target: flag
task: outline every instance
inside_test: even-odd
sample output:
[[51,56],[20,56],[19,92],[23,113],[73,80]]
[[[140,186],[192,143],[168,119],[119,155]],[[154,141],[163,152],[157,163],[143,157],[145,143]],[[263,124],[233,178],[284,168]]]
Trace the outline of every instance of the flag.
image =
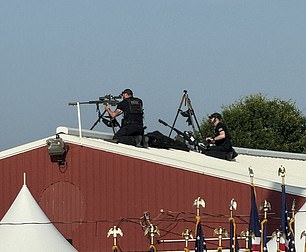
[[196,231],[195,251],[196,252],[205,252],[207,251],[206,244],[204,236],[204,231],[203,233],[202,227],[199,216],[197,216]]
[[260,250],[260,239],[261,235],[260,231],[261,227],[260,228],[260,223],[257,205],[256,202],[256,194],[255,187],[252,183],[251,188],[251,205],[250,216],[249,227],[250,233],[251,231],[253,235],[251,239],[250,240],[249,248],[251,248],[251,251],[255,252],[259,252]]
[[114,252],[118,252],[119,251],[117,246],[115,244],[112,248],[112,251]]
[[[294,219],[293,218],[290,222],[290,216],[289,218],[286,203],[286,198],[285,185],[282,184],[281,204],[281,221],[280,230],[284,235],[285,239],[281,239],[280,244],[280,250],[283,251],[294,252],[296,251],[293,230],[292,225],[294,221]],[[291,223],[291,228],[290,226]]]
[[230,225],[230,252],[237,252],[239,251],[239,247],[236,231],[237,230],[236,225],[235,219],[232,216],[230,219],[229,217]]

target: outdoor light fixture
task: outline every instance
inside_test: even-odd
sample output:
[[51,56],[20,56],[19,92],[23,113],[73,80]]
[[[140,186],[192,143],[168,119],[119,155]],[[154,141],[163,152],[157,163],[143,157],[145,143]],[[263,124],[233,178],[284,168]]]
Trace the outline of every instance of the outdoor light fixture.
[[48,151],[49,155],[52,156],[64,155],[66,151],[64,142],[62,138],[61,139],[57,133],[56,138],[53,138],[49,139],[45,142],[47,143]]
[[67,151],[68,150],[62,138],[60,138],[59,134],[56,134],[56,138],[51,138],[46,141],[49,154],[52,162],[56,162],[60,165],[61,165],[65,164],[65,160]]

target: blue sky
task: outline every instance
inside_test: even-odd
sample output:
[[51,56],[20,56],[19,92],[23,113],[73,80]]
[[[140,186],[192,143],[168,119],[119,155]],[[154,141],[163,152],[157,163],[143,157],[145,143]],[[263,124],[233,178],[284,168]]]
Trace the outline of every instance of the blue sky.
[[[145,106],[145,123],[148,127],[147,132],[158,130],[166,134],[170,133],[168,129],[158,123],[159,118],[172,124],[183,94],[183,90],[187,90],[199,122],[211,112],[222,110],[222,106],[227,106],[247,95],[261,93],[270,98],[276,97],[295,102],[298,108],[306,115],[305,93],[306,71],[306,1],[264,0],[193,0],[189,1],[173,0],[90,0],[86,1],[82,0],[1,0],[0,5],[0,54],[1,111],[0,151],[22,144],[53,135],[57,126],[77,127],[77,116],[75,107],[68,106],[68,102],[96,100],[101,96],[108,94],[118,95],[124,88],[132,88],[135,95],[143,99]],[[83,105],[81,109],[83,127],[89,129],[97,117],[94,105]],[[181,130],[189,129],[184,118],[179,117],[176,126]],[[103,131],[110,130],[100,123],[95,129]]]

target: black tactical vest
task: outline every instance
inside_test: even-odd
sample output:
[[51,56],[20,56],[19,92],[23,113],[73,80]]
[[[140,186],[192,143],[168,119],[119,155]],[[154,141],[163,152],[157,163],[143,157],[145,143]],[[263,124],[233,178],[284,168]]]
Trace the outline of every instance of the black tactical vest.
[[134,114],[141,114],[142,116],[143,112],[143,109],[142,100],[138,98],[137,98],[132,97],[127,99],[129,106],[129,113]]
[[133,97],[129,97],[131,98],[127,98],[126,101],[128,106],[127,110],[124,111],[124,115],[123,122],[122,120],[123,125],[130,124],[143,124],[143,103],[141,99]]

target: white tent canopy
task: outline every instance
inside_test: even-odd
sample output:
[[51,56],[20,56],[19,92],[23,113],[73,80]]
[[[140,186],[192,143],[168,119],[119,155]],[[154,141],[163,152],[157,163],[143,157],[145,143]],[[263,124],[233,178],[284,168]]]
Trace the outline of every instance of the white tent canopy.
[[3,252],[20,251],[27,252],[39,252],[44,251],[53,252],[64,252],[77,251],[61,234],[50,221],[37,203],[26,185],[24,184],[13,203],[3,218],[0,223],[0,251]]

